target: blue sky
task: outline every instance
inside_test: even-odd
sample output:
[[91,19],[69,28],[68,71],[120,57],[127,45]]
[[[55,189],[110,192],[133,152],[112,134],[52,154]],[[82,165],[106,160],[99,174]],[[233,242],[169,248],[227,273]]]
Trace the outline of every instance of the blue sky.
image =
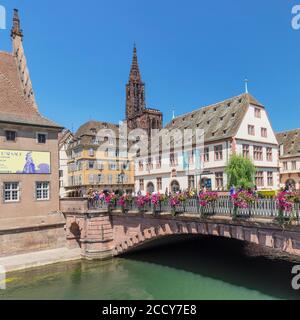
[[239,94],[244,91],[244,77],[250,78],[249,91],[267,107],[274,129],[278,131],[300,127],[300,32],[291,28],[292,7],[300,1],[274,0],[183,0],[108,0],[71,0],[0,0],[0,4],[5,6],[7,11],[7,30],[0,30],[0,50],[11,50],[10,33],[12,10],[19,7],[24,37],[24,45],[30,72],[39,108],[44,115],[69,128],[77,129],[83,122],[93,119],[114,122],[124,119],[125,105],[125,85],[128,79],[134,40],[136,42],[141,72],[146,85],[147,106],[163,110],[165,123],[171,119],[173,105],[177,115]]

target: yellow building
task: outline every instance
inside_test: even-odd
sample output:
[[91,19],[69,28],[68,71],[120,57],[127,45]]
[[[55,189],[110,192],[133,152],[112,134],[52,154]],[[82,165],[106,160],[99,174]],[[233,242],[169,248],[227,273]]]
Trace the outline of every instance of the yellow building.
[[126,140],[123,141],[119,136],[119,126],[114,124],[96,121],[89,121],[81,126],[75,134],[67,150],[68,160],[68,185],[66,188],[69,196],[86,195],[90,188],[101,191],[101,190],[134,192],[134,165],[127,153],[127,149]]

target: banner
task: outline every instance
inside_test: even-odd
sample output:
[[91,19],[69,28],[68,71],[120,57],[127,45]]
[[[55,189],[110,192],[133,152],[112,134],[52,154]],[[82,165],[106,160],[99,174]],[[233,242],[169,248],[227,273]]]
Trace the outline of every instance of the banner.
[[200,151],[201,150],[197,149],[195,151],[195,168],[197,172],[198,174],[202,168],[201,160],[201,156]]
[[183,154],[183,169],[185,170],[189,170],[189,156],[188,152],[184,151]]
[[49,174],[51,171],[51,167],[50,152],[25,151],[13,150],[0,150],[0,174],[10,173],[11,174]]

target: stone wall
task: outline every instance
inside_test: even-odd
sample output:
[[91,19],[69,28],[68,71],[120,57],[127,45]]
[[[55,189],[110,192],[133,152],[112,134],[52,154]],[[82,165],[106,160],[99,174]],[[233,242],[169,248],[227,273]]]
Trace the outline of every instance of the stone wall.
[[0,256],[3,256],[19,254],[35,251],[45,250],[58,248],[66,246],[66,240],[65,223],[61,223],[57,224],[31,227],[4,229],[0,229]]

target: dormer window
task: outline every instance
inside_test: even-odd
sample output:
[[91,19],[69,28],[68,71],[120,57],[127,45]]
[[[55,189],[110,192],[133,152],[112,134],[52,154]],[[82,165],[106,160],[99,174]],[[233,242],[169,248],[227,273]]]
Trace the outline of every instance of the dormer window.
[[261,109],[257,108],[255,108],[255,117],[257,118],[261,118]]

